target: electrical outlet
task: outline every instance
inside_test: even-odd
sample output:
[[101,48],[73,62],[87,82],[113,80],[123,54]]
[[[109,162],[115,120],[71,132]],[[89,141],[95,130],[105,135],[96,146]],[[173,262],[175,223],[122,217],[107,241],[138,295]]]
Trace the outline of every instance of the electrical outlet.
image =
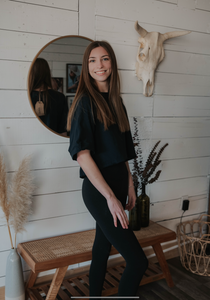
[[189,200],[188,199],[184,199],[183,201],[182,208],[183,211],[187,211],[189,208]]
[[179,209],[182,210],[183,210],[183,201],[185,200],[189,200],[189,196],[187,195],[183,195],[180,200],[180,202]]

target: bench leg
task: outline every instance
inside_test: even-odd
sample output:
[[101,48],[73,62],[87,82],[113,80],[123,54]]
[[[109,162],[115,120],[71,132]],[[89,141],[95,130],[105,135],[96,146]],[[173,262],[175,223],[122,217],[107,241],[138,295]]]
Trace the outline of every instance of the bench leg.
[[167,283],[169,287],[173,287],[174,285],[170,272],[169,268],[164,255],[161,245],[159,243],[152,246],[156,255],[161,268],[165,277]]
[[64,266],[66,267],[58,268],[55,273],[47,295],[46,300],[55,300],[58,292],[59,290],[65,275],[68,268],[68,266]]
[[30,271],[30,274],[25,286],[25,300],[29,299],[28,298],[28,296],[27,289],[33,287],[37,278],[38,274],[39,273],[35,273],[32,271]]

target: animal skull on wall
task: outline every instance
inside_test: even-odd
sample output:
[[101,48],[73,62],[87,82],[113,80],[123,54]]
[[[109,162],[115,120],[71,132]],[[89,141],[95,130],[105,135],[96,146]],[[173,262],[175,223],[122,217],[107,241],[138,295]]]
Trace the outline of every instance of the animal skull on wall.
[[147,97],[153,95],[154,83],[154,77],[155,71],[157,67],[164,57],[164,51],[163,44],[165,40],[176,37],[180,36],[185,35],[192,31],[178,31],[170,32],[163,34],[156,32],[148,32],[138,24],[137,20],[134,27],[141,37],[138,39],[139,45],[140,43],[137,54],[136,71],[136,75],[138,79],[143,81],[143,94]]

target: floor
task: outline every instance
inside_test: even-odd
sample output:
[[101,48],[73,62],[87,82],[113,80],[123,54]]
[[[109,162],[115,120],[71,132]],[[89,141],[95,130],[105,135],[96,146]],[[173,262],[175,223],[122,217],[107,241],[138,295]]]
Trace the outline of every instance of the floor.
[[175,286],[174,288],[169,288],[166,283],[165,279],[152,283],[139,287],[138,291],[138,295],[141,300],[210,300],[210,277],[197,275],[190,272],[183,268],[180,262],[179,256],[167,261]]

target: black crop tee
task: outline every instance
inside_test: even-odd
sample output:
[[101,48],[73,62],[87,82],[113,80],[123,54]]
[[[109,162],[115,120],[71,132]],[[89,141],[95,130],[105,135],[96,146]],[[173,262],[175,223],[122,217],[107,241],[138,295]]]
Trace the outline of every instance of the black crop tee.
[[[125,132],[121,132],[117,124],[110,125],[107,131],[104,128],[104,124],[100,122],[97,118],[92,115],[90,100],[88,96],[83,96],[78,105],[74,114],[72,121],[70,133],[70,142],[69,151],[71,156],[73,160],[77,160],[77,153],[83,150],[90,150],[91,155],[100,170],[106,167],[130,160],[136,157],[136,155],[130,130]],[[86,176],[83,170],[80,167],[80,178],[85,178]],[[108,93],[101,93],[105,100],[108,101]],[[123,104],[123,106],[127,115],[126,109]]]

